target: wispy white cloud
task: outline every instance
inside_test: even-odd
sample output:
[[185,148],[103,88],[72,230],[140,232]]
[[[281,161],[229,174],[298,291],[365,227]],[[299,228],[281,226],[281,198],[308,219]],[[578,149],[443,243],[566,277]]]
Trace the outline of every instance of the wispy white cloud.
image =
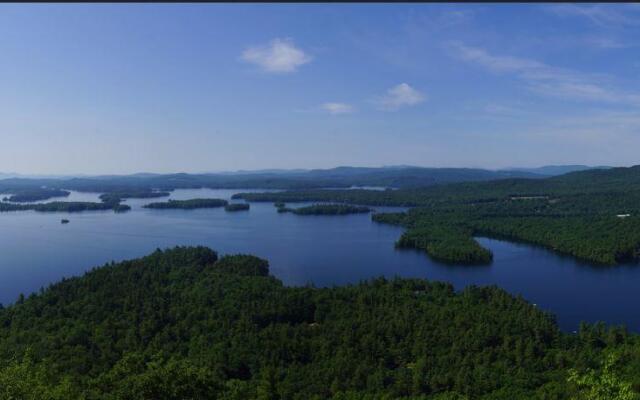
[[587,45],[600,49],[620,49],[625,48],[632,47],[632,45],[628,43],[624,43],[612,38],[606,37],[600,37],[590,36],[592,37],[587,37],[585,41]]
[[488,103],[483,107],[483,111],[488,114],[496,115],[501,116],[509,116],[520,115],[524,113],[521,109],[510,106],[505,105],[496,103]]
[[598,85],[584,82],[538,82],[530,85],[530,89],[535,92],[549,96],[583,100],[596,102],[617,103],[632,105],[640,105],[640,94],[628,93],[623,93],[611,90]]
[[296,47],[291,39],[285,39],[275,38],[266,45],[250,47],[245,50],[242,54],[241,59],[246,62],[252,63],[257,65],[267,72],[281,73],[292,72],[296,71],[299,67],[311,61],[312,57],[308,55],[302,50]]
[[408,26],[406,27],[410,30],[417,30],[422,33],[426,31],[434,32],[447,30],[453,28],[457,28],[470,22],[475,18],[475,13],[474,9],[463,7],[458,4],[455,8],[443,10],[436,12],[433,11],[424,13],[414,14],[409,17]]
[[379,109],[387,111],[395,111],[403,107],[416,105],[425,101],[426,96],[406,83],[401,83],[389,89],[385,95],[374,99],[374,103],[378,106]]
[[552,141],[565,141],[575,146],[591,146],[599,152],[609,150],[611,156],[617,156],[616,160],[621,161],[625,158],[637,164],[636,150],[640,133],[640,113],[636,111],[617,111],[592,109],[576,114],[547,120],[527,133],[533,137],[547,138]]
[[354,112],[354,107],[349,104],[337,102],[329,102],[321,105],[321,108],[325,111],[331,114],[337,115],[338,114],[346,114]]
[[596,25],[610,27],[617,27],[625,25],[640,25],[640,19],[637,15],[633,15],[633,11],[640,11],[639,8],[626,5],[600,4],[590,5],[565,4],[547,6],[546,9],[557,16],[568,17],[581,17],[587,19]]
[[481,48],[467,46],[458,42],[451,42],[448,46],[456,56],[464,60],[476,63],[494,72],[511,72],[538,71],[544,69],[548,69],[546,65],[537,61],[533,60],[509,56],[496,56],[489,53],[485,50]]
[[536,60],[510,56],[494,55],[481,48],[471,47],[457,42],[449,44],[449,48],[455,56],[463,60],[480,66],[494,73],[507,73],[515,75],[524,82],[529,90],[539,94],[576,100],[626,104],[635,106],[640,105],[640,94],[626,92],[614,89],[603,83],[603,76],[583,73],[569,69],[555,67]]

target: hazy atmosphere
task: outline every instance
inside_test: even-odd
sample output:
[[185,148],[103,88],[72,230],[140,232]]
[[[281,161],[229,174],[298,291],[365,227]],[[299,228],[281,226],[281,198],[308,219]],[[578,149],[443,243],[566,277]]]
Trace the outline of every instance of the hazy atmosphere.
[[339,165],[372,166],[403,164],[424,166],[497,168],[551,164],[630,165],[637,163],[640,144],[640,55],[640,7],[636,5],[408,5],[275,5],[172,4],[152,5],[32,5],[0,5],[0,129],[3,139],[0,148],[0,171],[28,174],[92,174],[148,172],[193,172],[270,168],[325,168]]

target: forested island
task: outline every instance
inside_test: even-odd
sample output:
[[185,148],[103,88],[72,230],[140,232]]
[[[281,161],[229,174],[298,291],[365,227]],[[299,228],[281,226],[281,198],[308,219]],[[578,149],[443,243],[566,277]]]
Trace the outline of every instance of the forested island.
[[39,212],[70,212],[93,211],[112,210],[119,213],[129,211],[131,207],[121,202],[127,198],[149,198],[169,196],[169,192],[162,192],[142,190],[134,191],[119,191],[103,194],[99,196],[101,202],[57,201],[44,203],[24,204],[15,204],[18,203],[28,203],[48,199],[52,197],[66,197],[71,193],[65,190],[44,188],[36,189],[23,189],[17,190],[14,194],[0,202],[0,212],[19,211],[33,210]]
[[44,188],[34,188],[32,189],[27,189],[19,190],[7,197],[3,199],[5,201],[21,203],[22,202],[34,202],[38,201],[45,200],[56,197],[66,197],[70,195],[70,192],[65,190]]
[[490,251],[481,247],[475,240],[474,236],[484,236],[532,243],[597,264],[612,265],[640,259],[640,165],[635,167],[581,171],[546,179],[508,179],[485,182],[474,182],[433,186],[419,189],[375,191],[369,190],[314,190],[267,193],[238,193],[233,197],[253,201],[286,202],[317,201],[368,205],[413,206],[412,210],[399,214],[374,214],[373,221],[402,225],[408,229],[396,244],[400,247],[413,247],[425,250],[428,254],[442,261],[455,263],[486,264],[492,260]]
[[102,194],[98,197],[104,202],[121,202],[121,201],[129,198],[142,199],[153,198],[166,197],[170,196],[170,193],[166,191],[158,191],[141,189],[141,190],[114,191]]
[[229,212],[242,211],[246,211],[250,209],[250,205],[247,203],[230,203],[225,206],[225,210]]
[[198,199],[180,200],[170,200],[166,202],[160,202],[150,203],[143,206],[144,208],[157,209],[188,209],[211,208],[215,208],[224,207],[228,205],[227,201],[222,199],[204,198],[196,198]]
[[298,215],[344,215],[353,214],[368,213],[372,210],[367,207],[342,204],[312,204],[314,205],[296,208],[289,208],[284,205],[277,207],[278,212],[282,213],[289,212]]
[[39,212],[70,212],[93,211],[112,210],[115,212],[125,212],[130,210],[130,206],[118,203],[108,203],[104,202],[100,203],[94,202],[54,202],[30,204],[22,204],[0,203],[0,212],[19,211],[33,210]]
[[552,316],[496,287],[470,287],[457,293],[450,284],[414,279],[375,279],[355,285],[329,288],[287,287],[268,274],[268,261],[247,255],[218,257],[217,253],[204,247],[180,247],[156,252],[144,258],[105,265],[76,278],[66,279],[0,310],[0,398],[5,399],[125,399],[130,400],[181,399],[381,399],[430,400],[595,399],[622,400],[637,399],[640,388],[640,337],[621,328],[584,324],[576,334],[561,333]]

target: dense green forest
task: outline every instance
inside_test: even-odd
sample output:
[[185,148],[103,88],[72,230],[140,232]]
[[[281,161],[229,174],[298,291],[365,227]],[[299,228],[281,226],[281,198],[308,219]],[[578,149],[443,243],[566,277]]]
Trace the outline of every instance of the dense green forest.
[[250,204],[246,203],[230,203],[225,206],[225,210],[230,212],[241,211],[245,211],[250,209]]
[[4,201],[17,202],[33,202],[38,201],[45,200],[56,197],[67,197],[71,193],[65,190],[44,188],[35,188],[33,189],[25,189],[16,191],[7,197],[3,198]]
[[166,202],[160,202],[150,203],[143,206],[144,208],[159,209],[190,209],[209,208],[213,208],[224,207],[228,205],[227,201],[223,199],[199,198],[194,199],[184,200],[170,200]]
[[509,179],[486,182],[472,182],[434,186],[418,189],[376,191],[372,190],[336,190],[292,191],[269,193],[240,193],[233,196],[250,201],[289,202],[324,201],[366,205],[411,206],[416,207],[402,214],[377,214],[373,216],[374,221],[404,226],[408,229],[396,244],[400,247],[412,247],[422,249],[435,258],[448,262],[478,264],[489,263],[492,255],[474,240],[473,236],[487,236],[527,242],[544,246],[550,249],[595,263],[610,265],[640,259],[640,165],[636,167],[581,171],[546,179]]
[[371,208],[360,206],[356,206],[345,204],[315,204],[297,208],[289,208],[284,205],[277,207],[278,213],[290,212],[299,215],[342,215],[368,213],[371,212]]
[[473,237],[474,233],[472,229],[464,226],[459,223],[452,223],[452,217],[438,218],[421,218],[419,223],[410,223],[411,219],[406,213],[379,213],[372,216],[373,221],[409,227],[396,243],[396,247],[403,248],[412,248],[424,250],[434,259],[444,262],[473,265],[478,264],[489,264],[493,258],[492,253],[481,246]]
[[355,285],[331,288],[287,287],[268,274],[268,261],[244,254],[219,258],[215,252],[203,247],[179,248],[155,252],[145,258],[105,265],[77,278],[65,279],[0,310],[0,399],[181,399],[385,399],[444,400],[591,399],[636,400],[640,389],[640,338],[621,328],[583,325],[576,334],[562,333],[552,316],[496,287],[471,287],[456,293],[450,284],[414,279],[375,279]]

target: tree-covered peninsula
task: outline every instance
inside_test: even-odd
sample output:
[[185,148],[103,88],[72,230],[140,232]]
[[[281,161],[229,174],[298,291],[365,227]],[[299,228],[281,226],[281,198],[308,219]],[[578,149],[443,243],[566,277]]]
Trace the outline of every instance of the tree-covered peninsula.
[[[635,400],[640,389],[640,338],[621,329],[584,325],[575,335],[561,332],[550,315],[496,287],[470,287],[458,293],[448,284],[415,279],[375,279],[355,285],[334,288],[288,287],[269,275],[266,261],[249,255],[219,257],[215,252],[203,247],[177,248],[156,252],[146,257],[94,269],[83,276],[64,280],[0,310],[0,399],[116,399],[121,400],[244,399],[383,399],[428,400],[598,399]],[[606,397],[593,397],[593,393],[606,393]]]
[[298,215],[343,215],[354,214],[369,213],[371,209],[367,207],[342,204],[312,204],[314,205],[296,208],[289,208],[285,206],[277,207],[278,212],[282,213],[289,212]]
[[225,210],[229,212],[244,211],[246,211],[250,209],[250,204],[246,203],[230,203],[225,206]]
[[215,208],[224,207],[228,205],[227,201],[223,199],[205,198],[197,198],[199,199],[179,200],[170,200],[166,202],[156,202],[147,204],[143,206],[144,208],[155,209],[190,209],[211,208]]

